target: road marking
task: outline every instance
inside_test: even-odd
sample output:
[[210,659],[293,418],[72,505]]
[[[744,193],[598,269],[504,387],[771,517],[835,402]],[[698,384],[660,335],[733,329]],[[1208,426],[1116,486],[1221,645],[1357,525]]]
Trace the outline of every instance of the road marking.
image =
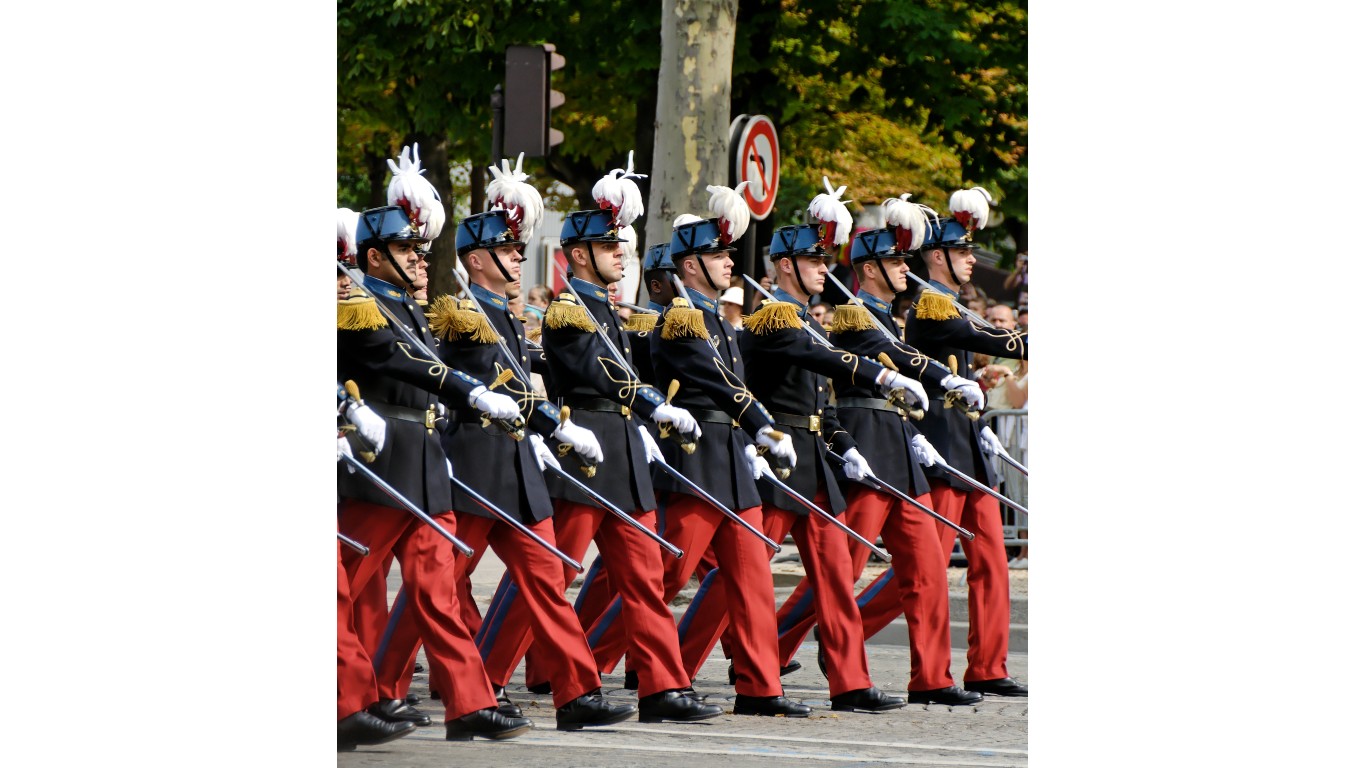
[[[859,741],[789,736],[776,736],[740,733],[707,733],[707,737],[746,739],[760,739],[768,741],[785,741],[829,745],[841,745],[867,747],[883,747],[903,749],[916,749],[1008,755],[1027,756],[1028,750],[997,748],[949,746],[894,742]],[[698,732],[647,727],[633,727],[631,732],[639,732],[696,737]]]
[[[849,753],[819,753],[757,747],[741,747],[709,749],[702,748],[627,744],[583,740],[582,736],[559,732],[542,736],[533,731],[512,741],[502,742],[508,746],[529,746],[559,748],[573,747],[623,751],[726,756],[733,757],[741,756],[863,763],[872,763],[977,768],[1009,768],[1028,764],[1016,761],[995,761],[943,760],[902,756],[896,757],[878,757]],[[440,735],[408,737],[405,741],[445,742]],[[987,755],[1005,752],[1005,750],[968,750]],[[809,738],[815,743],[832,743]],[[728,734],[706,734],[710,736],[723,736]],[[842,742],[848,744],[856,744],[859,742]],[[945,749],[965,749],[949,747]]]

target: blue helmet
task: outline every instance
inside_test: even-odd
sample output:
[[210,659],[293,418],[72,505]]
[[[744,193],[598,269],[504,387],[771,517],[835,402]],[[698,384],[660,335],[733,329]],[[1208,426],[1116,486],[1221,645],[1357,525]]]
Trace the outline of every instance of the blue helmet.
[[669,243],[659,243],[649,246],[642,263],[642,268],[645,273],[654,270],[665,270],[678,271],[671,257]]
[[735,251],[735,248],[721,242],[721,233],[717,219],[702,219],[698,221],[681,224],[674,228],[670,246],[670,256],[679,258],[697,254],[727,251]]
[[387,206],[365,210],[359,214],[356,229],[356,241],[359,253],[364,253],[370,247],[379,247],[390,242],[413,241],[424,243],[429,241],[411,222],[407,214],[399,206]]
[[823,256],[825,252],[819,244],[821,238],[818,225],[788,225],[775,230],[769,249],[769,259],[774,261],[784,257],[811,256]]
[[953,248],[976,249],[980,246],[971,241],[971,235],[964,225],[952,217],[941,217],[937,221],[932,219],[928,222],[931,226],[922,246],[922,251],[938,248]]
[[565,218],[561,231],[560,238],[562,245],[580,242],[625,242],[624,238],[617,235],[618,229],[611,211],[606,209],[573,211]]
[[507,222],[506,211],[499,209],[476,214],[462,219],[457,229],[456,242],[457,255],[462,256],[472,250],[482,248],[492,248],[502,245],[522,246],[526,243],[517,237]]
[[890,228],[866,230],[858,233],[854,236],[850,257],[851,264],[869,260],[874,260],[900,257],[904,255],[897,251],[895,234]]

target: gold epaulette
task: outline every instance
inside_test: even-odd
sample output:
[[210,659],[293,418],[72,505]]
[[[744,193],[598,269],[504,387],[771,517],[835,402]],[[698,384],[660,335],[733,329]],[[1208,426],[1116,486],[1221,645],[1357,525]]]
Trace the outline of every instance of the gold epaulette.
[[542,334],[542,327],[536,327],[526,331],[526,337],[530,340],[536,342],[540,342]]
[[659,314],[650,312],[635,312],[628,319],[625,325],[625,330],[632,332],[649,332],[653,331],[657,324],[659,319]]
[[470,340],[480,344],[495,343],[499,338],[484,316],[475,310],[472,301],[468,299],[457,302],[453,296],[441,295],[431,305],[431,311],[426,313],[433,335],[445,341]]
[[341,330],[354,331],[379,329],[387,326],[387,322],[384,316],[376,305],[375,299],[368,297],[360,296],[338,301],[337,310],[337,328]]
[[543,323],[543,327],[548,330],[557,330],[563,328],[573,328],[591,333],[596,332],[597,326],[585,307],[568,294],[561,294],[556,300],[551,302],[547,309]]
[[701,310],[689,307],[687,301],[681,298],[675,298],[670,308],[666,311],[661,336],[665,340],[674,340],[684,338],[695,338],[709,340],[710,335],[706,330],[704,319]]
[[945,320],[960,317],[960,313],[954,305],[950,296],[925,288],[915,306],[916,319]]
[[851,302],[837,306],[830,329],[830,333],[837,333],[863,331],[875,329],[874,320],[866,307]]
[[745,329],[757,334],[764,335],[788,328],[798,329],[802,327],[802,321],[798,314],[796,306],[788,302],[769,300],[764,300],[759,308],[752,314],[744,318],[743,322]]

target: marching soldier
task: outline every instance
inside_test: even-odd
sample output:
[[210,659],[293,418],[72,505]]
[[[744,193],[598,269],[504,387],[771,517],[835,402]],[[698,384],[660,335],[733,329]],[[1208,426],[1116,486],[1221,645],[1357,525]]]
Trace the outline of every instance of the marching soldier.
[[[376,298],[352,298],[338,304],[338,380],[353,379],[370,398],[369,406],[385,418],[387,437],[372,466],[375,473],[451,531],[455,526],[446,460],[434,428],[438,393],[450,401],[465,401],[496,418],[515,418],[518,412],[515,401],[489,391],[481,382],[424,355],[389,325],[377,301],[428,346],[435,344],[423,315],[401,285],[411,285],[417,276],[415,243],[424,239],[402,208],[391,206],[361,212],[356,235],[366,289]],[[459,617],[455,591],[455,553],[449,542],[359,475],[339,471],[339,530],[371,547],[370,556],[341,553],[351,591],[375,578],[387,554],[396,554],[435,682],[451,695],[445,700],[447,739],[466,740],[474,736],[499,739],[515,737],[532,727],[529,719],[506,717],[496,711],[496,700],[469,633]]]
[[[609,209],[575,211],[566,216],[560,239],[574,276],[569,280],[574,292],[562,294],[547,309],[542,336],[550,372],[549,389],[599,441],[604,453],[602,469],[583,483],[651,529],[655,527],[655,501],[647,467],[654,442],[636,414],[690,435],[699,432],[696,422],[686,410],[667,404],[661,393],[640,381],[631,361],[631,349],[623,324],[609,300],[607,286],[621,279],[620,229],[644,209],[632,182],[624,195],[619,190]],[[596,541],[613,588],[623,595],[623,613],[640,677],[639,719],[644,722],[701,720],[721,714],[721,708],[696,699],[679,657],[673,617],[662,596],[662,556],[659,546],[556,477],[547,482],[555,502],[554,520],[557,544],[569,557],[581,558],[591,538]],[[529,643],[525,601],[516,596],[504,601],[495,595],[496,608],[486,619],[481,642],[490,667],[511,670]]]
[[[512,378],[502,386],[517,399],[533,434],[520,441],[495,428],[486,428],[481,414],[456,403],[441,436],[443,446],[454,467],[495,467],[499,472],[463,472],[463,481],[492,504],[517,516],[532,531],[554,545],[551,502],[540,472],[543,462],[557,461],[543,440],[551,436],[596,462],[603,453],[592,433],[558,415],[520,374],[529,368],[529,352],[520,320],[507,311],[509,297],[519,296],[523,240],[509,223],[507,210],[496,210],[463,219],[457,232],[456,248],[469,276],[471,291],[484,309],[481,314],[468,299],[460,304],[447,295],[433,302],[431,319],[444,362],[492,381],[506,370]],[[551,655],[558,730],[570,730],[619,722],[636,713],[635,706],[610,704],[601,694],[601,685],[586,640],[570,605],[564,598],[565,587],[556,558],[526,535],[499,521],[457,489],[454,493],[457,524],[462,537],[478,555],[491,545],[528,601],[533,633]],[[415,627],[410,620],[398,623],[379,671],[382,694],[398,699],[398,679],[405,677],[418,648]],[[519,185],[517,192],[539,196],[524,178],[504,177],[495,166],[495,183],[489,189],[491,201],[499,198],[500,185]],[[498,694],[507,682],[488,669]],[[536,222],[521,217],[516,223],[530,231]],[[467,579],[467,560],[461,559],[456,566]],[[511,361],[503,350],[507,348],[516,359]]]
[[[725,328],[717,312],[718,286],[729,285],[731,240],[742,235],[749,222],[743,201],[731,190],[713,186],[713,211],[729,213],[716,220],[687,216],[676,221],[669,256],[688,294],[675,299],[652,336],[652,358],[658,381],[679,382],[676,401],[697,417],[703,428],[698,450],[691,455],[669,441],[661,449],[665,460],[721,503],[748,521],[757,530],[764,527],[751,459],[757,453],[746,433],[789,462],[795,459],[791,439],[775,431],[772,417],[744,385],[745,370],[734,330]],[[667,562],[663,596],[669,601],[683,588],[710,546],[719,562],[718,583],[725,585],[725,600],[735,619],[735,714],[807,717],[811,707],[785,698],[778,676],[773,586],[765,545],[755,536],[729,520],[686,487],[667,476],[656,475],[656,486],[666,493],[665,537],[686,552],[684,558]],[[589,634],[604,637],[594,648],[600,662],[617,656],[622,643],[620,626],[600,633],[601,621]],[[685,669],[695,677],[703,659],[685,657]],[[721,628],[716,626],[706,649],[714,644]],[[686,626],[680,628],[680,642],[688,635]]]
[[[963,317],[951,301],[971,278],[977,246],[971,234],[986,224],[989,200],[982,189],[956,191],[950,200],[951,217],[932,220],[929,234],[919,252],[931,287],[922,289],[908,318],[904,340],[942,363],[966,366],[972,352],[1027,360],[1027,335],[1021,332],[980,326]],[[927,470],[933,509],[975,534],[974,540],[961,542],[968,561],[969,611],[969,651],[964,686],[968,691],[1005,696],[1028,696],[1027,687],[1009,676],[1007,668],[1010,605],[1009,578],[999,502],[936,466]],[[948,464],[989,487],[999,482],[987,457],[1001,448],[990,428],[976,423],[960,410],[946,406],[942,396],[932,401],[920,428]],[[884,590],[864,606],[865,623],[871,628],[883,626],[900,612],[893,590]],[[945,526],[939,533],[946,562],[956,534]]]
[[[893,557],[895,578],[885,597],[896,597],[908,621],[912,673],[908,688],[911,701],[965,706],[982,700],[981,694],[964,691],[953,684],[946,567],[937,520],[887,492],[857,483],[849,483],[846,523],[868,540],[880,536]],[[841,348],[872,359],[884,353],[903,372],[913,375],[933,391],[960,390],[976,408],[983,404],[980,388],[917,350],[897,341],[898,329],[891,316],[891,302],[907,285],[905,255],[922,244],[928,224],[919,206],[895,198],[884,203],[891,219],[906,226],[865,231],[855,237],[850,258],[861,287],[856,301],[838,306],[834,315],[831,339]],[[871,457],[879,479],[894,488],[905,489],[923,505],[932,505],[929,488],[920,464],[931,465],[933,448],[914,427],[906,411],[867,389],[839,379],[834,384],[840,421]],[[789,660],[816,619],[811,607],[810,584],[804,578],[779,612],[781,650]],[[869,558],[868,550],[851,541],[849,549],[854,568],[847,581],[851,584],[858,580]],[[866,590],[859,603],[878,592]]]
[[[378,745],[410,734],[418,727],[413,722],[387,720],[382,712],[374,711],[380,705],[371,658],[362,645],[355,631],[352,619],[353,604],[343,563],[339,538],[337,566],[338,653],[338,751],[350,751],[361,745]],[[350,399],[340,385],[337,393],[340,401],[339,416],[345,414],[349,423],[361,431],[370,445],[381,451],[385,435],[383,419],[365,406]],[[350,214],[350,254],[345,249],[344,218],[339,218],[339,259],[348,257],[354,263],[354,225],[356,213],[340,208],[339,213]],[[346,435],[338,433],[338,460],[354,455]]]

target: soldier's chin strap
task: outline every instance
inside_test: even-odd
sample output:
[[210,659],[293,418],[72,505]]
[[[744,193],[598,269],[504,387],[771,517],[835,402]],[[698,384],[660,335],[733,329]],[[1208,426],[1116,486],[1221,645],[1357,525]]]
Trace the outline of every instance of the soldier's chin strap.
[[946,263],[950,274],[957,284],[959,292],[961,292],[961,288],[967,283],[959,277],[953,265],[951,250],[951,248],[945,248],[944,250]]
[[393,268],[402,281],[406,284],[406,288],[410,291],[416,290],[414,281],[408,277],[405,271],[399,265],[389,249],[389,244],[382,242],[380,248],[376,249],[382,251]]
[[702,258],[703,254],[699,253],[690,254],[695,260],[707,283],[714,293],[718,294],[722,291],[711,278],[708,270]]
[[590,264],[595,274],[602,282],[604,289],[614,281],[609,281],[601,272],[596,261],[596,256],[593,249],[592,241],[584,241],[583,244],[587,247]]
[[494,248],[487,249],[491,259],[497,267],[499,271],[507,283],[511,283],[515,280],[504,266],[501,259]]
[[885,282],[886,289],[894,295],[897,293],[894,287],[889,275],[886,271],[881,258],[875,258],[874,260]]
[[[788,256],[792,264],[794,277],[798,285],[806,295],[808,301],[816,294],[808,288],[801,277],[800,271],[796,256]],[[813,255],[824,260],[824,252],[822,248],[817,247]]]

